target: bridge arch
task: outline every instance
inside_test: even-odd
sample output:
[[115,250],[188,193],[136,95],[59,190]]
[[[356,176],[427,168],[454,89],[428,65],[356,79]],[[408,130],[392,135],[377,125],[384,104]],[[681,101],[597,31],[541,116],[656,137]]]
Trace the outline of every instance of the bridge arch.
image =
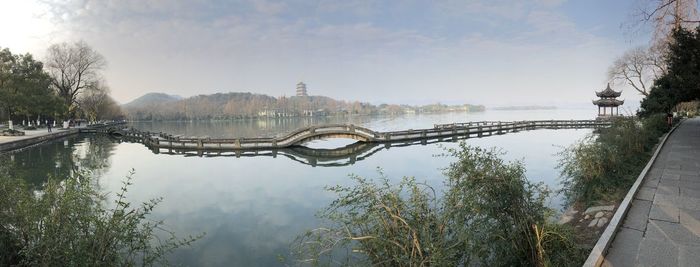
[[376,140],[379,135],[375,132],[366,128],[352,125],[328,125],[320,127],[308,127],[298,131],[293,132],[283,137],[277,139],[277,143],[289,146],[299,146],[314,140],[340,138],[351,139],[363,142],[371,142]]

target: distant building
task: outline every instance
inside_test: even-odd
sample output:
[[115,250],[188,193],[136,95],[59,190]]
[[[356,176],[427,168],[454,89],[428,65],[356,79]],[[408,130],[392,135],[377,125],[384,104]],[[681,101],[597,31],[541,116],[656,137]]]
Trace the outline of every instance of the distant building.
[[306,88],[306,84],[302,82],[299,82],[296,87],[296,96],[308,96],[307,90]]

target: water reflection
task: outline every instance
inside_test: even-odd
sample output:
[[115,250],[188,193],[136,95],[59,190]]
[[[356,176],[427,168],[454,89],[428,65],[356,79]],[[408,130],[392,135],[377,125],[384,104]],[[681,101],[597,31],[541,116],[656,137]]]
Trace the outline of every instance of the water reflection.
[[69,137],[16,151],[10,153],[0,154],[0,176],[19,178],[24,180],[34,186],[41,186],[50,176],[57,177],[67,177],[79,172],[90,170],[96,176],[100,176],[109,168],[109,158],[114,148],[120,141],[105,135],[82,135]]

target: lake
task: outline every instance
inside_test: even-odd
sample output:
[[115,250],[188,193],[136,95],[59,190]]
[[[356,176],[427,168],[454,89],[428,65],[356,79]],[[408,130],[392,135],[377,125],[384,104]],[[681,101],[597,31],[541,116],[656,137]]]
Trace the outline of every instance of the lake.
[[[325,191],[324,186],[349,185],[348,175],[353,174],[368,178],[378,178],[380,169],[392,182],[409,175],[440,189],[444,178],[442,171],[454,159],[439,156],[445,149],[458,146],[454,142],[386,148],[378,145],[353,161],[346,159],[320,160],[313,166],[306,161],[283,155],[251,157],[223,157],[156,154],[141,144],[125,142],[103,135],[80,135],[47,143],[10,154],[1,155],[4,166],[11,174],[22,177],[39,186],[49,175],[62,176],[81,166],[97,168],[95,175],[99,177],[99,187],[112,192],[119,190],[122,181],[131,169],[135,170],[133,185],[126,194],[131,202],[140,203],[156,197],[165,198],[153,214],[155,219],[164,219],[167,226],[181,236],[205,232],[206,236],[189,248],[181,249],[172,255],[173,262],[191,266],[280,266],[278,256],[287,256],[290,242],[305,231],[321,226],[314,214],[334,200],[334,195]],[[271,136],[309,125],[329,123],[353,123],[378,131],[430,128],[433,124],[488,120],[593,119],[596,114],[595,109],[578,110],[487,111],[478,113],[458,113],[385,117],[323,118],[299,118],[214,122],[137,122],[129,125],[142,130],[159,131],[188,136],[233,137]],[[546,130],[542,129],[465,140],[470,145],[488,148],[497,147],[503,151],[506,160],[520,160],[526,165],[528,180],[544,183],[554,189],[559,189],[558,152],[591,133],[591,129]],[[342,147],[355,141],[348,140],[330,140],[310,142],[309,147],[320,148]],[[554,196],[548,201],[551,207],[562,209],[562,196]]]

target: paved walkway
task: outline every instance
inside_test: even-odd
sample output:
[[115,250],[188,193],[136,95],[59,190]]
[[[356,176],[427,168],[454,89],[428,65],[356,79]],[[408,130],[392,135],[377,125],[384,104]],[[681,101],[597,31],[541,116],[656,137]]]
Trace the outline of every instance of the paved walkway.
[[669,138],[652,166],[634,199],[622,225],[608,251],[603,266],[619,267],[624,266],[700,266],[700,117],[684,121]]
[[52,129],[52,133],[49,133],[47,129],[45,128],[39,128],[41,129],[33,130],[26,130],[18,129],[25,132],[25,136],[0,136],[0,144],[18,141],[37,137],[44,136],[57,133],[57,132],[66,131],[60,128],[56,129],[56,128]]

